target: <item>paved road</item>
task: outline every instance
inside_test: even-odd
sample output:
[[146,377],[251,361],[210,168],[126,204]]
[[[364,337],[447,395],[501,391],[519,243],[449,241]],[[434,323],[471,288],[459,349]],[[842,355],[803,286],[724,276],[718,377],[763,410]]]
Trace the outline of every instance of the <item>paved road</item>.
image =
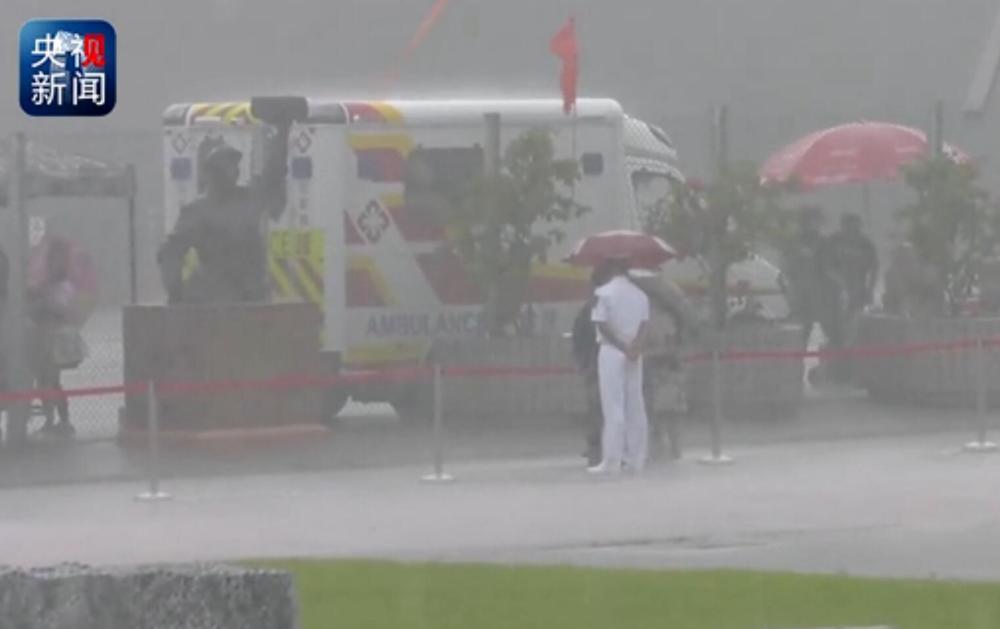
[[737,450],[737,464],[727,467],[705,467],[691,461],[657,466],[643,477],[601,481],[587,478],[576,459],[564,458],[465,464],[453,467],[460,481],[450,486],[427,486],[417,480],[424,467],[173,481],[168,488],[177,498],[166,504],[133,503],[139,484],[119,483],[0,491],[0,556],[6,564],[44,564],[67,560],[100,563],[207,560],[247,557],[321,556],[568,563],[654,567],[747,567],[880,575],[1000,578],[1000,456],[960,454],[951,435],[896,439],[746,447]]

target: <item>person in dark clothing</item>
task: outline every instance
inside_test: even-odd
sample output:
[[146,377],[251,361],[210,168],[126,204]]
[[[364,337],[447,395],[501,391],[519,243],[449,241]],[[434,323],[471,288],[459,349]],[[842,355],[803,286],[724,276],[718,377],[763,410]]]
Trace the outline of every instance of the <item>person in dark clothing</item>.
[[800,218],[798,234],[784,255],[785,274],[788,279],[793,312],[802,324],[803,345],[807,346],[815,325],[819,323],[830,347],[841,347],[843,342],[842,325],[842,296],[841,287],[837,280],[830,242],[820,231],[822,216],[818,209],[805,210]]
[[840,230],[830,238],[830,248],[834,269],[843,285],[847,296],[847,309],[849,314],[855,314],[861,311],[872,302],[879,271],[879,262],[876,248],[873,242],[862,230],[861,216],[849,212],[842,217]]
[[[826,338],[826,347],[836,349],[845,346],[845,306],[846,299],[837,269],[830,240],[819,231],[823,216],[817,208],[803,211],[800,221],[798,234],[784,256],[784,273],[788,280],[790,303],[793,314],[802,324],[802,346],[808,347],[813,330],[818,322]],[[848,379],[849,364],[841,359],[827,363],[821,360],[820,365],[810,370],[809,379],[814,385],[825,380],[828,374],[833,381],[844,381]]]

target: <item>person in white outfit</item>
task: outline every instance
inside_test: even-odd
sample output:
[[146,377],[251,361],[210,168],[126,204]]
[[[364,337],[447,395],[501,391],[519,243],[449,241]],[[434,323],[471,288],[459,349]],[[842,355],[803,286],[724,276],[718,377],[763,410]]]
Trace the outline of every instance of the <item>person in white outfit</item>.
[[628,267],[627,260],[617,259],[608,261],[613,278],[595,292],[596,302],[591,317],[597,328],[600,347],[598,355],[598,371],[601,405],[604,421],[602,435],[602,462],[587,469],[593,474],[617,474],[624,469],[640,473],[646,462],[648,447],[648,420],[643,397],[642,350],[646,330],[650,315],[650,305],[646,294],[627,277]]

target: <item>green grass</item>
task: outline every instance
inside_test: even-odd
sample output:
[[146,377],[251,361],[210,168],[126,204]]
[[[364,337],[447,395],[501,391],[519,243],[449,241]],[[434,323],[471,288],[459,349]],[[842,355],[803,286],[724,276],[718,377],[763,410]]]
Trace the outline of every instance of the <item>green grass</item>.
[[291,561],[256,564],[289,570],[295,574],[302,606],[303,629],[483,629],[502,628],[575,629],[660,628],[683,629],[783,629],[847,625],[890,625],[903,629],[1000,629],[1000,584],[881,580],[828,576],[725,571],[713,572],[666,572],[476,565],[437,565],[350,561]]

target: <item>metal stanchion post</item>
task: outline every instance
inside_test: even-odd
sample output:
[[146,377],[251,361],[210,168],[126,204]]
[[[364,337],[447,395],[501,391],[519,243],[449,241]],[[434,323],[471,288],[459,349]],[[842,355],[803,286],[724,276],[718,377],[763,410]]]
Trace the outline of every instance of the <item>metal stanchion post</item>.
[[733,459],[722,452],[720,423],[722,414],[722,374],[720,360],[720,354],[719,350],[714,350],[711,357],[712,405],[710,423],[711,445],[712,451],[710,455],[700,459],[701,464],[714,465],[724,465],[732,463]]
[[976,344],[976,415],[978,430],[977,440],[965,444],[964,451],[972,453],[990,453],[998,451],[998,443],[988,440],[988,415],[987,411],[988,397],[988,381],[986,351],[982,337],[977,337]]
[[149,464],[149,489],[137,495],[135,500],[147,502],[170,500],[172,496],[160,489],[159,435],[159,408],[155,381],[150,380],[148,384],[147,397],[148,405],[147,428]]
[[442,406],[443,396],[442,370],[440,364],[435,362],[433,369],[433,425],[432,430],[434,469],[433,473],[423,476],[421,480],[427,483],[449,483],[454,481],[454,477],[444,471],[443,432],[443,410]]

